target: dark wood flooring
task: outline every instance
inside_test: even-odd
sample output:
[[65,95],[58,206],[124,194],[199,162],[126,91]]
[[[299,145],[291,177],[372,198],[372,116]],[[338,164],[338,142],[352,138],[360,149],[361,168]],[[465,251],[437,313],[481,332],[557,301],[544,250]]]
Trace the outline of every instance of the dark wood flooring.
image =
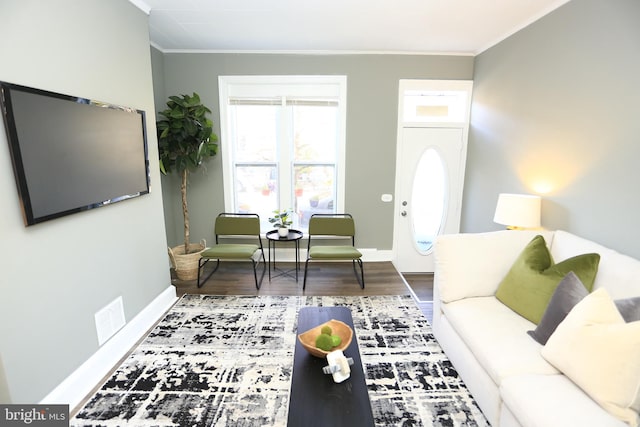
[[[432,320],[432,296],[433,276],[428,274],[400,274],[390,262],[369,262],[364,264],[365,280],[365,288],[361,289],[358,283],[351,262],[341,262],[313,263],[309,265],[306,289],[302,289],[304,269],[303,262],[298,273],[298,281],[295,280],[294,263],[278,263],[278,268],[290,272],[291,276],[283,275],[276,277],[281,271],[271,271],[272,279],[270,280],[266,271],[260,290],[256,289],[251,264],[247,262],[221,262],[218,270],[199,289],[196,285],[196,281],[181,281],[172,273],[172,282],[176,288],[178,296],[185,294],[236,295],[308,295],[313,296],[336,295],[346,296],[353,295],[412,295],[427,318]],[[204,277],[213,269],[215,262],[210,262],[205,266]],[[259,278],[262,273],[262,263],[258,272]]]
[[431,323],[433,319],[433,280],[434,278],[433,273],[402,273],[402,275],[412,290],[418,305]]
[[433,282],[434,278],[433,273],[402,273],[402,275],[411,287],[415,294],[416,298],[420,301],[429,302],[433,302]]

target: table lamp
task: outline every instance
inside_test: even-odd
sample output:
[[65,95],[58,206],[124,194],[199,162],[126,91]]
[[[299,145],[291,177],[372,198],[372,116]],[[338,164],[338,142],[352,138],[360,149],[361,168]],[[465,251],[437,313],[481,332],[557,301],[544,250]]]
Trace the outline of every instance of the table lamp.
[[494,217],[494,222],[507,226],[507,229],[513,230],[522,229],[531,229],[540,228],[541,204],[541,197],[533,195],[500,193],[499,196]]

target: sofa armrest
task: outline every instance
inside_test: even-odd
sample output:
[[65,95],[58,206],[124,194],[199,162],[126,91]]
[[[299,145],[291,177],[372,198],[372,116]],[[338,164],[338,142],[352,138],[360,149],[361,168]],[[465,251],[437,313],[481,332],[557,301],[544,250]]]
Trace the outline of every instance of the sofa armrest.
[[446,303],[465,298],[472,297],[490,296],[494,294],[500,282],[505,276],[524,247],[537,235],[542,234],[549,246],[554,232],[541,230],[511,231],[504,230],[495,232],[441,235],[436,239],[434,252],[435,258],[434,285],[441,302]]

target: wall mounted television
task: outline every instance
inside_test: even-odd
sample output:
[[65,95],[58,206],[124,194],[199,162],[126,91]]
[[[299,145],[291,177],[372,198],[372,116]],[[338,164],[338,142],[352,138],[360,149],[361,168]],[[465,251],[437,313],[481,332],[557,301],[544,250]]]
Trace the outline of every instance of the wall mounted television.
[[0,100],[17,187],[26,226],[118,202],[149,193],[149,169],[145,115],[144,111],[0,81]]

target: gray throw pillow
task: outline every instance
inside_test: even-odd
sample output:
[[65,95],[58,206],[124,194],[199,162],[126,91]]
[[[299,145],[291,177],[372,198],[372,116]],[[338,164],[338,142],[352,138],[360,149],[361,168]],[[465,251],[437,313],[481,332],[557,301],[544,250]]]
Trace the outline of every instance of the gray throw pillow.
[[627,323],[636,321],[640,321],[640,296],[632,298],[624,299],[619,299],[614,301],[617,308],[624,319]]
[[557,327],[565,318],[571,309],[586,296],[590,294],[575,273],[569,272],[561,281],[554,292],[548,305],[544,312],[540,321],[535,330],[526,332],[532,337],[544,346]]

